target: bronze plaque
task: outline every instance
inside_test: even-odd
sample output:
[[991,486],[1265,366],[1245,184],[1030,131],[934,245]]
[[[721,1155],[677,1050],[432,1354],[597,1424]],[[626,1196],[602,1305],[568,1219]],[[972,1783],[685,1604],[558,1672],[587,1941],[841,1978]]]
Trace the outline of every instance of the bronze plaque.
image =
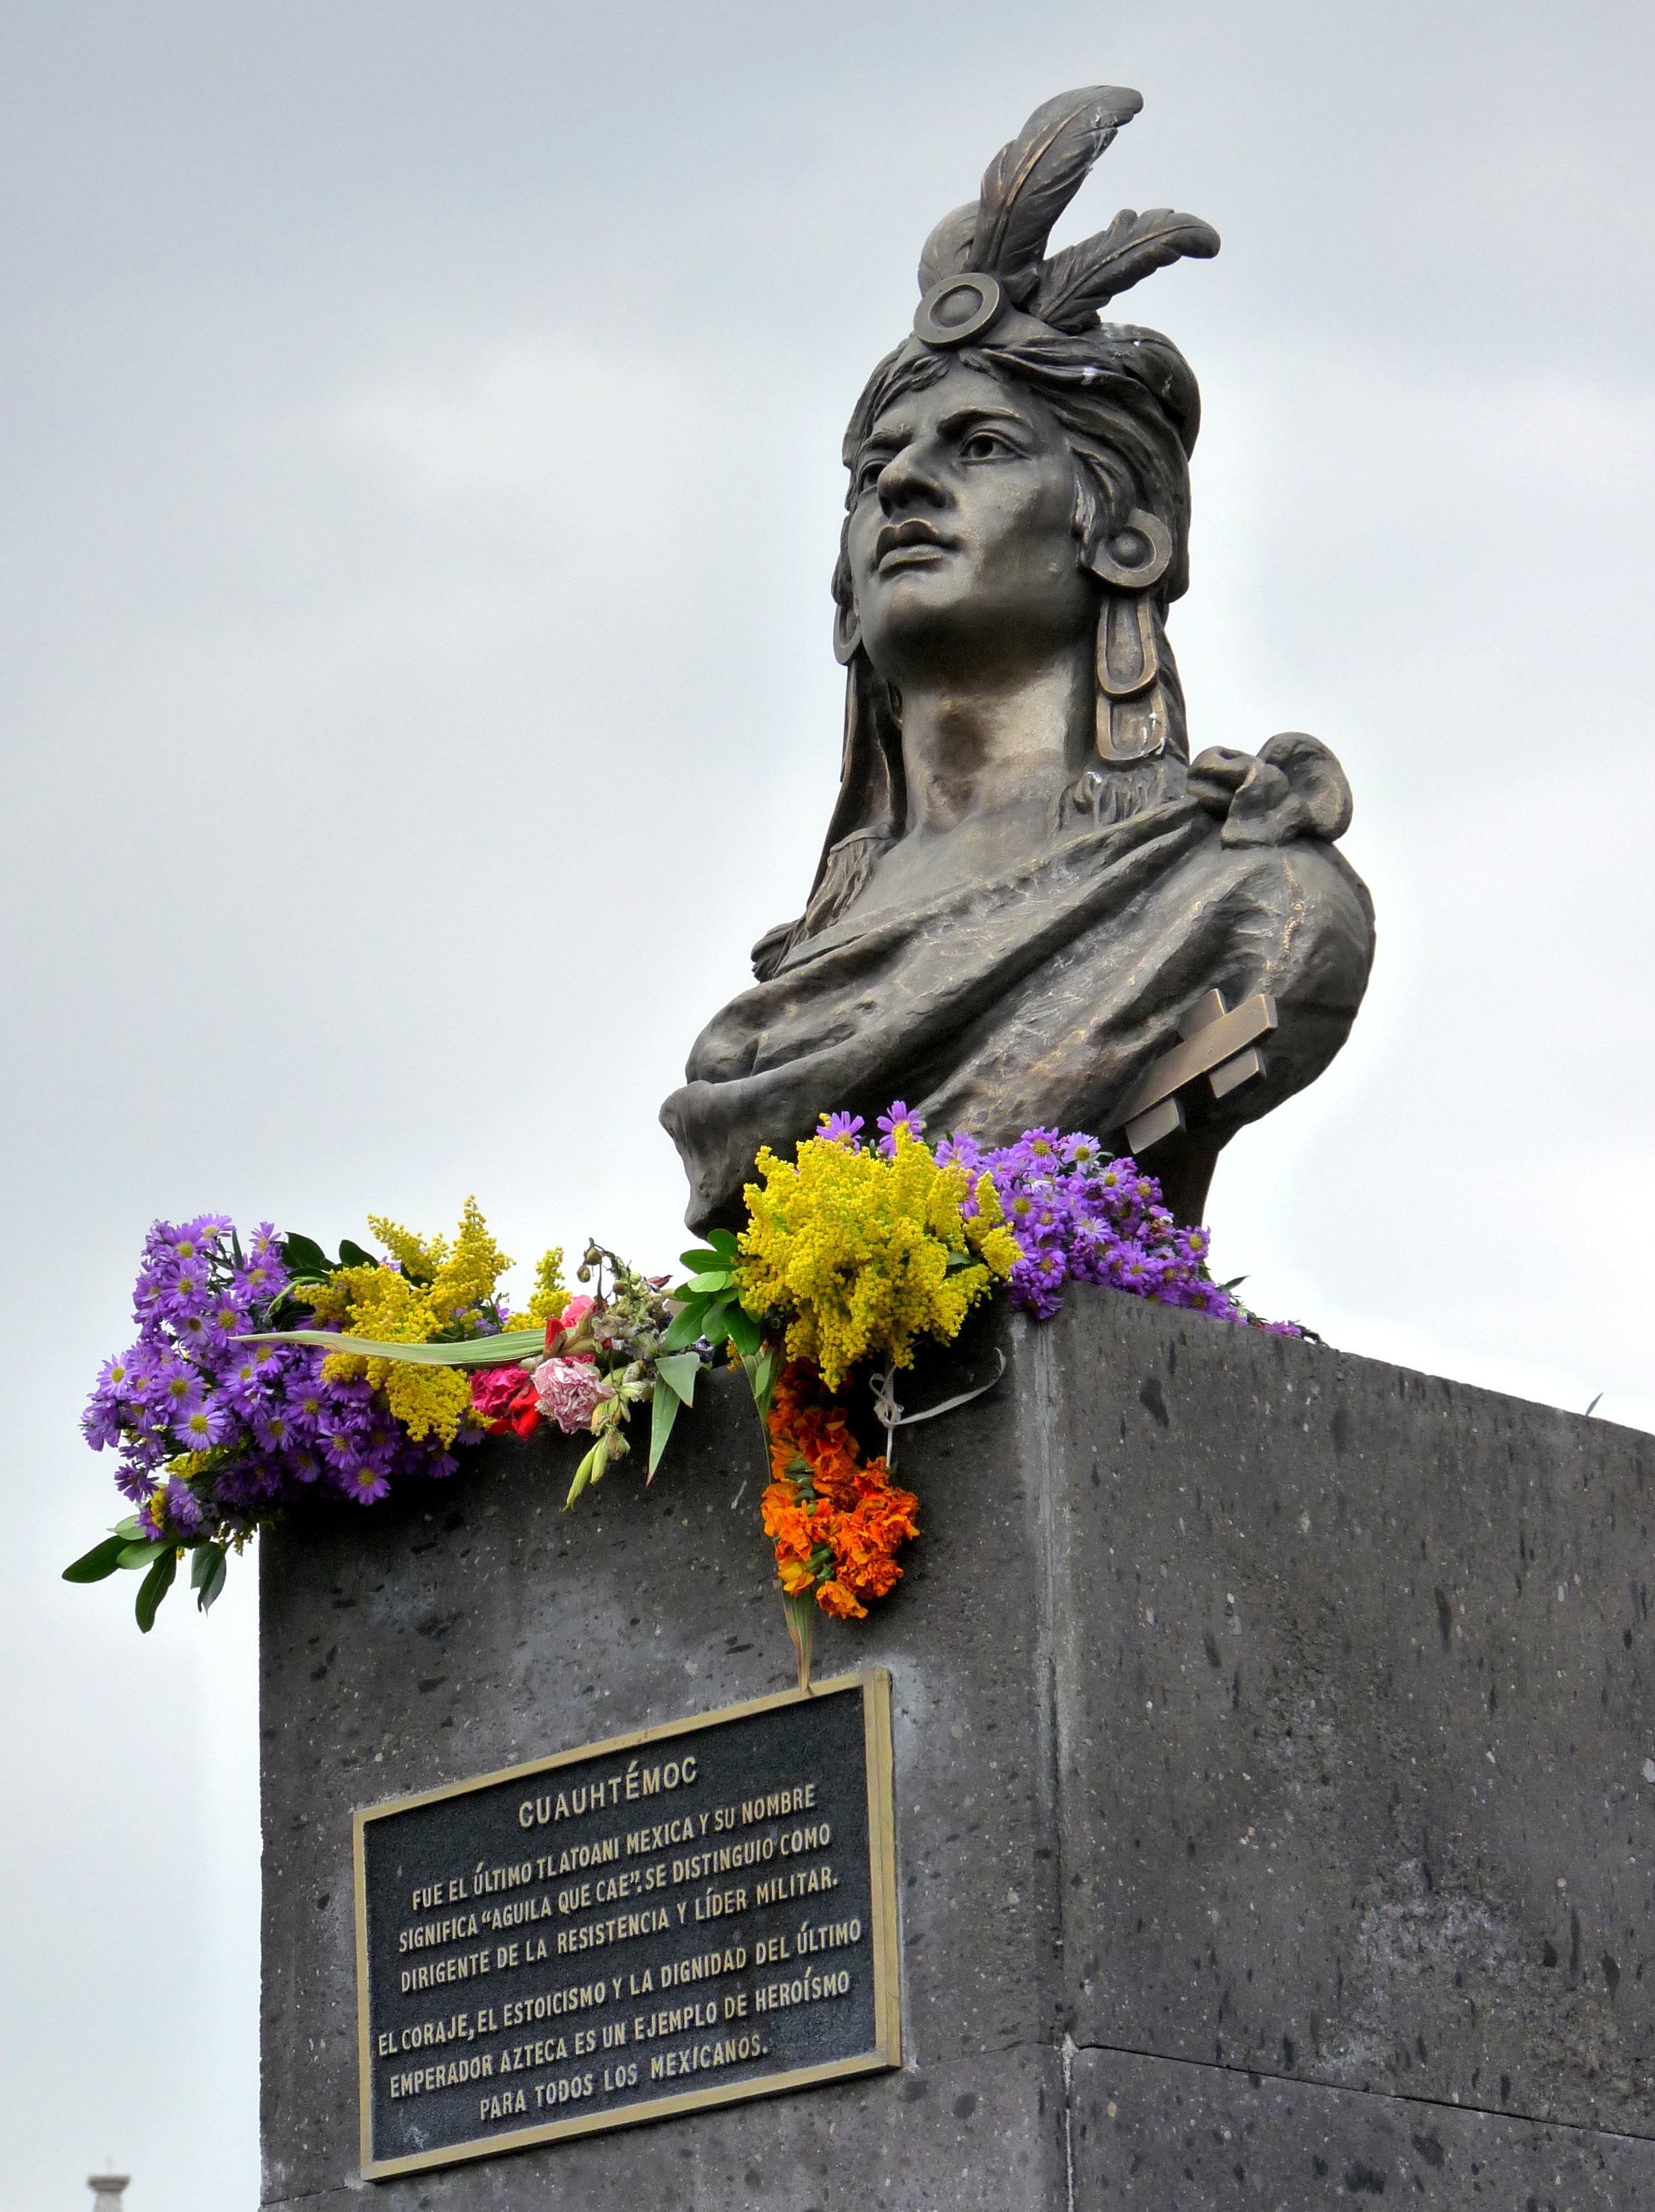
[[900,2064],[889,1676],[874,1670],[629,1735],[357,1812],[355,1835],[362,2172],[375,2179]]

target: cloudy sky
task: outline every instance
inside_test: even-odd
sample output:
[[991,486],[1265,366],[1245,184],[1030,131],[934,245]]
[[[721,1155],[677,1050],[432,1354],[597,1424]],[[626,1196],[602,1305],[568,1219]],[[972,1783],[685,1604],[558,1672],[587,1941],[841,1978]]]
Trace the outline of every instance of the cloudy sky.
[[835,783],[842,686],[828,647],[843,420],[868,367],[908,326],[918,246],[1033,105],[1074,83],[1133,83],[1148,104],[1088,185],[1068,234],[1168,201],[1218,225],[1223,255],[1158,276],[1130,307],[1180,341],[1203,383],[1191,592],[1173,623],[1197,746],[1308,728],[1340,752],[1358,797],[1347,848],[1378,902],[1378,965],[1354,1041],[1329,1077],[1226,1156],[1210,1206],[1220,1273],[1355,1350],[1655,1428],[1650,723],[1646,662],[1655,452],[1648,11],[1628,0],[1251,0],[995,8],[981,0],[265,2],[0,3],[0,728],[4,742],[3,1352],[9,1419],[4,1674],[8,2002],[0,2010],[0,2197],[30,2212],[73,2206],[106,2158],[135,2173],[129,2212],[221,2212],[256,2203],[257,1831],[253,1575],[204,1623],[176,1600],[141,1642],[125,1583],[76,1591],[54,1577],[113,1518],[107,1468],[78,1442],[76,1410],[100,1358],[125,1341],[136,1249],[151,1217],[216,1208],[337,1239],[375,1211],[438,1229],[473,1190],[514,1253],[593,1233],[659,1267],[678,1249],[679,1171],[654,1115],[700,1023],[745,981],[746,947],[800,903]]

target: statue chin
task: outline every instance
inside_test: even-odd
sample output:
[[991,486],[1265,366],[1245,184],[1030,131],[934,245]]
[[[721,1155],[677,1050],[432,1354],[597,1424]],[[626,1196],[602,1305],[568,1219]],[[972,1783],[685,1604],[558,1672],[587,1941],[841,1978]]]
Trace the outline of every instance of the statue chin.
[[1302,732],[1272,738],[1256,755],[1212,750],[1191,762],[1166,613],[1187,584],[1190,453],[1200,417],[1196,384],[1177,349],[1153,331],[1098,321],[1104,302],[1176,256],[1214,253],[1218,238],[1196,218],[1154,210],[1044,260],[1044,236],[1092,163],[1135,108],[1136,95],[1098,87],[1049,101],[989,169],[978,206],[946,217],[925,248],[916,335],[879,365],[856,407],[844,444],[852,481],[835,593],[848,691],[841,787],[805,912],[755,947],[756,982],[706,1025],[662,1114],[689,1176],[692,1229],[735,1224],[760,1146],[787,1152],[834,1109],[873,1117],[897,1097],[922,1113],[933,1136],[964,1130],[992,1146],[1036,1127],[1086,1132],[1144,1160],[1181,1219],[1199,1221],[1217,1153],[1238,1130],[1316,1078],[1343,1043],[1366,988],[1374,945],[1372,901],[1334,845],[1350,821],[1350,792],[1333,754]]

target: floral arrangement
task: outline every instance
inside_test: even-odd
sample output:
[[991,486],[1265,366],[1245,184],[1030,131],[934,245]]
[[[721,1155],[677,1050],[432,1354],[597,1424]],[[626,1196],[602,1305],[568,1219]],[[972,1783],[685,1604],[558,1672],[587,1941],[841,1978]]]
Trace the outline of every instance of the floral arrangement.
[[[154,1225],[145,1242],[134,1299],[137,1342],[102,1369],[82,1421],[89,1444],[118,1451],[117,1487],[136,1510],[64,1573],[80,1583],[143,1569],[135,1611],[147,1632],[185,1557],[204,1612],[222,1588],[228,1557],[272,1518],[327,1492],[372,1506],[407,1480],[451,1476],[460,1449],[490,1433],[528,1436],[543,1425],[592,1437],[567,1494],[569,1505],[630,1448],[625,1428],[638,1406],[653,1407],[646,1480],[652,1480],[701,1371],[721,1355],[745,1368],[763,1428],[770,1478],[760,1505],[804,1680],[814,1615],[859,1619],[901,1578],[897,1550],[918,1534],[918,1498],[891,1481],[896,1427],[964,1401],[904,1417],[891,1388],[922,1340],[952,1342],[972,1307],[999,1291],[1040,1320],[1056,1312],[1068,1280],[1092,1282],[1236,1323],[1259,1323],[1207,1270],[1208,1232],[1176,1224],[1153,1177],[1084,1134],[1031,1129],[1009,1147],[986,1149],[964,1134],[928,1146],[920,1117],[897,1101],[867,1145],[860,1116],[831,1114],[790,1162],[762,1150],[741,1230],[719,1229],[683,1257],[686,1280],[642,1277],[601,1245],[588,1244],[576,1275],[591,1292],[571,1294],[556,1249],[542,1256],[527,1305],[512,1311],[499,1286],[510,1265],[470,1199],[452,1242],[369,1217],[379,1255],[346,1241],[332,1261],[312,1239],[260,1224],[245,1246],[225,1216]],[[843,1398],[859,1369],[869,1373],[887,1449],[865,1460]]]
[[[1159,1182],[1128,1157],[1110,1158],[1090,1135],[1033,1129],[1008,1147],[987,1152],[965,1135],[939,1144],[936,1157],[961,1165],[973,1179],[987,1176],[1019,1252],[1007,1284],[1011,1301],[1044,1321],[1058,1311],[1066,1279],[1090,1282],[1237,1323],[1256,1319],[1232,1295],[1235,1285],[1216,1285],[1206,1270],[1211,1237],[1206,1228],[1180,1226],[1162,1202]],[[1300,1334],[1295,1324],[1270,1324],[1281,1333]]]
[[902,1576],[894,1555],[899,1544],[918,1536],[918,1498],[892,1484],[886,1455],[864,1462],[843,1406],[831,1395],[816,1369],[802,1359],[788,1364],[775,1380],[765,1419],[771,1478],[760,1505],[764,1529],[773,1541],[777,1573],[802,1680],[807,1680],[813,1606],[839,1619],[866,1618],[868,1601],[884,1597]]
[[962,1155],[940,1159],[922,1142],[922,1125],[900,1102],[878,1122],[882,1133],[876,1151],[860,1146],[861,1118],[839,1115],[825,1118],[820,1135],[800,1146],[792,1164],[763,1147],[756,1163],[764,1187],[746,1189],[749,1225],[741,1239],[740,1299],[749,1315],[782,1316],[786,1358],[812,1364],[831,1392],[857,1363],[872,1358],[897,1368],[911,1366],[916,1339],[953,1340],[970,1307],[1013,1275],[1022,1259],[1021,1248],[1006,1224],[990,1173],[972,1173]]
[[[72,1581],[98,1581],[121,1569],[143,1569],[135,1612],[147,1632],[186,1554],[202,1611],[222,1589],[228,1559],[264,1524],[309,1498],[334,1493],[371,1506],[406,1478],[443,1479],[457,1470],[455,1450],[507,1425],[526,1434],[544,1418],[595,1434],[570,1498],[629,1448],[623,1429],[636,1402],[651,1394],[646,1370],[670,1316],[660,1291],[598,1247],[588,1249],[578,1275],[596,1281],[596,1295],[573,1298],[563,1283],[561,1250],[543,1255],[527,1307],[513,1314],[497,1287],[512,1263],[496,1244],[473,1199],[468,1199],[454,1239],[426,1239],[378,1216],[368,1218],[383,1257],[346,1241],[333,1261],[310,1238],[260,1224],[246,1247],[226,1216],[154,1224],[146,1240],[133,1299],[137,1342],[104,1365],[82,1420],[88,1444],[119,1452],[116,1486],[137,1509],[65,1572]],[[502,1354],[527,1352],[527,1369],[499,1366]]]

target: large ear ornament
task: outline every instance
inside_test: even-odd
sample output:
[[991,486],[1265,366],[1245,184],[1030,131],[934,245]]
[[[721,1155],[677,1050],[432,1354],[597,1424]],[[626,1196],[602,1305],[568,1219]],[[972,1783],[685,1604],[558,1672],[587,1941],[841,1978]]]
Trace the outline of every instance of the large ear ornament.
[[848,665],[861,646],[860,623],[854,600],[847,604],[836,601],[834,625],[834,649],[837,659],[841,665]]
[[1144,591],[1159,581],[1171,562],[1173,546],[1170,532],[1160,518],[1146,509],[1133,510],[1123,528],[1099,539],[1086,552],[1086,566],[1102,580],[1122,591]]

